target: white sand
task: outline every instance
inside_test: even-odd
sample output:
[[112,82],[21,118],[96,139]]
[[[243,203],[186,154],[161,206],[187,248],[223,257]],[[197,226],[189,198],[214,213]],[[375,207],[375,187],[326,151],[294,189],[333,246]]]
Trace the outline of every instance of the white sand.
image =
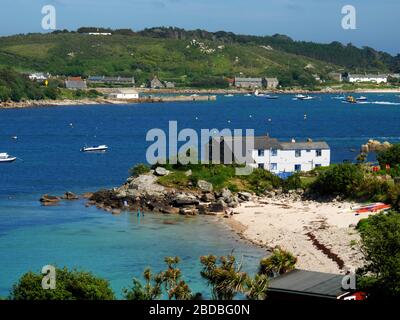
[[[234,221],[240,223],[242,227],[236,228],[244,237],[252,241],[272,248],[278,246],[293,253],[298,259],[297,268],[322,272],[343,273],[349,268],[355,268],[362,265],[362,256],[359,245],[360,237],[357,231],[349,225],[356,225],[360,219],[369,217],[365,214],[357,215],[349,209],[356,204],[348,202],[339,202],[323,203],[308,201],[303,201],[281,198],[260,198],[251,202],[243,203],[239,208],[235,209]],[[340,268],[337,262],[331,259],[328,254],[317,247],[309,237],[308,233],[312,234],[317,241],[339,257],[344,263],[344,267]]]

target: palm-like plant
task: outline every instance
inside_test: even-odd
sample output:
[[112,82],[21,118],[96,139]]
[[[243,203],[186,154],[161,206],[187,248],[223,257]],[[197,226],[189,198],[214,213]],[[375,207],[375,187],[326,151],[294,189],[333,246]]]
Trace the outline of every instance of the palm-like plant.
[[218,264],[218,260],[214,255],[200,257],[200,260],[203,266],[203,270],[200,272],[202,277],[207,280],[208,284],[212,289],[212,298],[216,300],[231,300],[239,293],[245,292],[245,286],[248,280],[248,275],[244,272],[241,271],[242,267],[241,263],[236,263],[236,258],[232,255],[220,257]]
[[254,278],[248,278],[248,280],[246,284],[247,288],[246,297],[250,300],[264,300],[266,299],[269,282],[269,279],[267,275],[260,274],[256,274]]
[[294,269],[297,261],[297,258],[290,253],[277,247],[273,252],[271,256],[265,258],[260,261],[259,272],[257,272],[261,275],[266,275],[270,277],[274,277],[278,275],[283,274],[290,271]]

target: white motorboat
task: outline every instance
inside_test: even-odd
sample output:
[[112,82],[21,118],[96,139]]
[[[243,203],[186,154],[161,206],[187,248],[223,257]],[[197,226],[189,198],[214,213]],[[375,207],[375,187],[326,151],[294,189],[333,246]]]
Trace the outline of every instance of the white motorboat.
[[259,93],[259,92],[257,89],[254,93],[255,96],[258,97],[264,97],[265,95],[266,94]]
[[18,158],[9,155],[6,153],[0,153],[0,163],[9,163],[14,161]]
[[366,101],[368,98],[364,96],[360,96],[362,97],[357,97],[356,100],[359,101]]
[[311,96],[304,96],[296,99],[301,100],[312,100],[315,98]]
[[294,98],[299,99],[304,99],[306,96],[302,94],[298,94],[294,96],[296,97]]
[[100,146],[82,147],[81,150],[83,152],[101,152],[99,151],[103,152],[107,150],[108,148],[108,146],[104,145],[98,145]]
[[226,94],[225,97],[234,97],[234,95],[232,94]]

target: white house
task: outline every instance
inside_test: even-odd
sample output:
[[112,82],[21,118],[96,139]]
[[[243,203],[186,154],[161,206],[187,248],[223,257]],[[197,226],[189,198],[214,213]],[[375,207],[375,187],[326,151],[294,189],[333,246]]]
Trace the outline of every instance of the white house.
[[139,92],[133,89],[120,89],[117,91],[109,94],[109,98],[116,99],[123,99],[128,100],[135,99],[139,99]]
[[347,79],[348,81],[352,83],[363,82],[374,82],[379,84],[380,83],[387,83],[388,79],[387,80],[388,76],[385,74],[375,74],[377,75],[371,74],[348,74]]
[[[219,162],[227,164],[225,157],[230,153],[226,153],[226,150],[232,150],[233,154],[236,154],[234,147],[237,139],[241,139],[240,144],[242,148],[239,152],[240,155],[247,158],[248,165],[254,168],[261,168],[277,174],[298,172],[302,171],[304,172],[312,170],[318,167],[330,166],[330,147],[326,142],[320,141],[314,142],[310,140],[303,142],[298,142],[294,140],[290,142],[282,142],[276,139],[271,138],[267,136],[254,137],[254,146],[250,146],[247,142],[241,143],[246,140],[241,137],[223,137],[221,141],[216,143],[219,144]],[[215,138],[212,142],[213,149],[209,143],[207,147],[210,162],[215,160],[215,152],[213,156],[215,145]]]
[[48,79],[49,78],[49,74],[45,74],[41,72],[37,73],[30,73],[28,76],[30,80],[35,81],[43,81]]
[[329,166],[330,164],[330,148],[327,143],[322,141],[314,142],[310,141],[304,142],[297,142],[294,140],[291,142],[280,142],[276,140],[269,141],[268,137],[262,137],[268,139],[256,140],[255,141],[254,149],[252,151],[252,157],[255,161],[251,166],[265,169],[269,171],[277,174],[285,172],[291,172],[310,171],[318,167]]

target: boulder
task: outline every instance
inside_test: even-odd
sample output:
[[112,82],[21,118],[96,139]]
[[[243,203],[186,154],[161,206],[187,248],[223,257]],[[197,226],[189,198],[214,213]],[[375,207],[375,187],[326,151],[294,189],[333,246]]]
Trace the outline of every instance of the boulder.
[[186,176],[188,177],[192,175],[192,170],[187,170],[185,173]]
[[169,174],[171,172],[166,169],[162,167],[158,167],[156,168],[154,173],[158,176],[165,176]]
[[197,186],[199,187],[201,191],[206,192],[212,192],[213,190],[213,185],[210,183],[204,180],[200,180],[197,182]]
[[211,202],[215,201],[215,197],[213,193],[204,193],[201,198],[201,201],[206,202]]
[[196,215],[198,214],[198,210],[195,208],[180,208],[179,210],[179,214],[184,215]]
[[63,195],[62,199],[67,200],[77,200],[80,198],[77,195],[71,192],[67,192]]
[[239,199],[243,200],[244,201],[250,201],[252,198],[252,194],[247,192],[238,192],[238,195]]
[[[157,183],[157,177],[152,175],[141,175],[132,179],[123,186],[117,189],[117,194],[124,190],[128,195],[132,195],[138,196],[146,194],[150,196],[162,196],[166,189],[162,186]],[[137,189],[137,192],[132,191]]]
[[174,206],[178,207],[194,205],[198,205],[199,204],[199,200],[193,195],[184,193],[179,193],[173,198],[172,203]]
[[161,213],[166,214],[177,214],[181,211],[177,208],[175,208],[171,206],[166,206],[162,207],[158,209]]
[[209,207],[209,212],[224,212],[227,206],[225,202],[223,200],[219,200],[219,201],[212,203]]
[[53,196],[45,194],[40,198],[40,202],[44,205],[49,205],[58,203],[61,199],[59,197],[55,196]]

